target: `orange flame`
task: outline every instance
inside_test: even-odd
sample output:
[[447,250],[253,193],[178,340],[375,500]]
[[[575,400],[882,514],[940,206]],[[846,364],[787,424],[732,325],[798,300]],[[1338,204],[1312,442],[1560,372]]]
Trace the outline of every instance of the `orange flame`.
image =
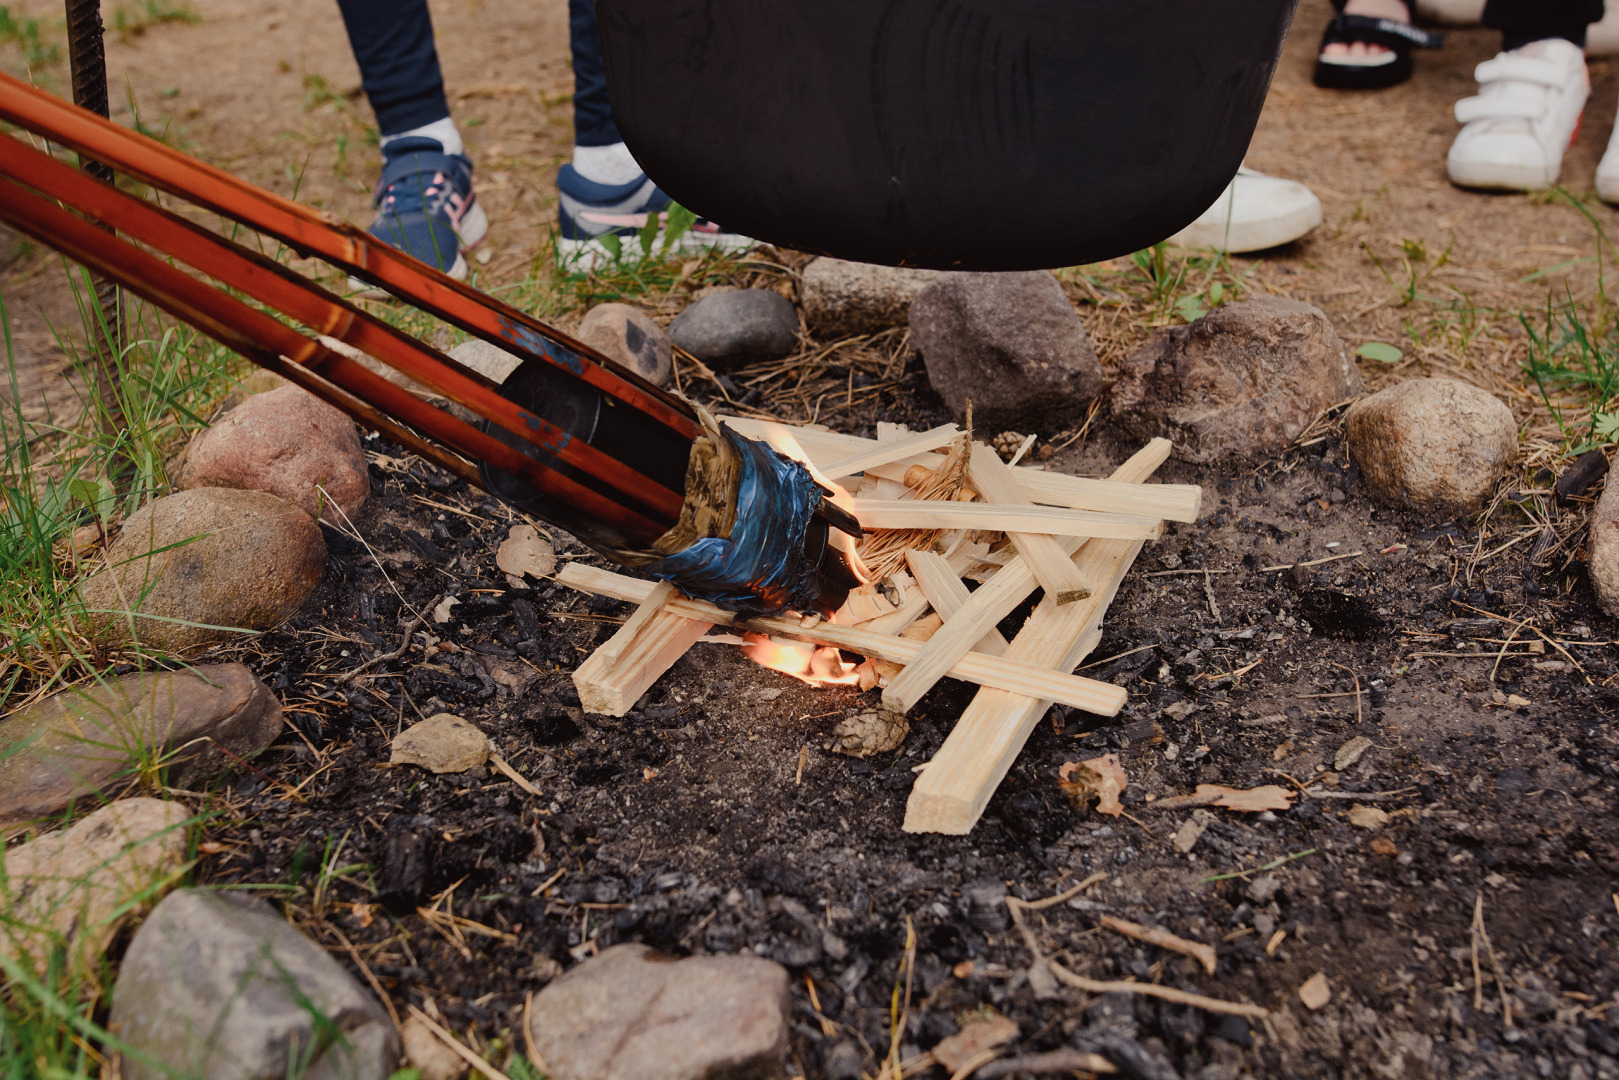
[[[791,432],[772,428],[765,437],[768,444],[785,456],[804,465],[814,480],[832,493],[831,498],[832,503],[853,515],[853,498],[845,488],[824,476]],[[862,584],[869,584],[874,580],[857,551],[854,538],[834,528],[830,533],[829,544],[844,552],[849,565]]]
[[857,685],[859,677],[855,666],[844,661],[837,649],[756,633],[747,633],[744,650],[750,658],[763,666],[782,672],[816,687]]

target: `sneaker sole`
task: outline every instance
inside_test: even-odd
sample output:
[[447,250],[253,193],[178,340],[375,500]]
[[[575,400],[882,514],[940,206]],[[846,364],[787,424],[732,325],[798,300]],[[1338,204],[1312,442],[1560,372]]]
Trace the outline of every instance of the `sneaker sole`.
[[1187,248],[1200,248],[1233,253],[1243,253],[1274,248],[1301,238],[1322,223],[1322,210],[1318,204],[1313,206],[1302,206],[1290,213],[1261,221],[1234,223],[1228,231],[1224,225],[1195,223],[1170,238],[1168,242]]
[[[599,238],[587,240],[557,238],[556,242],[560,260],[569,267],[588,272],[594,269],[599,261],[612,261],[613,255],[602,243]],[[754,239],[733,234],[712,237],[706,234],[687,232],[674,247],[675,252],[696,254],[714,250],[732,253],[745,251],[757,245]],[[626,244],[636,244],[635,237],[625,239]],[[654,248],[661,242],[661,232]]]
[[1482,190],[1494,190],[1527,192],[1544,189],[1555,183],[1560,172],[1560,161],[1556,169],[1548,170],[1543,166],[1517,165],[1495,162],[1463,162],[1447,161],[1447,174],[1451,182],[1460,187]]

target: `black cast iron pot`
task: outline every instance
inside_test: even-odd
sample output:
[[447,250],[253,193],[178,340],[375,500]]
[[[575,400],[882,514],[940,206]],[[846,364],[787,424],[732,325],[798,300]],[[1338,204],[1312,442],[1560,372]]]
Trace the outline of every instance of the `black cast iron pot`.
[[1140,249],[1173,234],[1210,206],[1238,168],[1254,130],[1297,0],[596,0],[615,117],[632,151],[651,176],[677,201],[728,228],[776,244],[874,263],[977,270],[1046,268],[1101,260]]

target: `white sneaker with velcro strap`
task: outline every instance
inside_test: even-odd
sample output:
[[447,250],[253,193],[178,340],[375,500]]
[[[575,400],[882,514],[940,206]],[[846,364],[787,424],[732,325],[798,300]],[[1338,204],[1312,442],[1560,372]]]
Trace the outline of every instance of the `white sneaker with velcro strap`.
[[1544,39],[1498,55],[1475,68],[1480,94],[1456,103],[1455,118],[1464,125],[1450,149],[1446,166],[1450,181],[1462,187],[1526,191],[1544,188],[1556,183],[1564,153],[1578,132],[1582,111],[1589,94],[1589,80],[1581,48],[1564,39]]

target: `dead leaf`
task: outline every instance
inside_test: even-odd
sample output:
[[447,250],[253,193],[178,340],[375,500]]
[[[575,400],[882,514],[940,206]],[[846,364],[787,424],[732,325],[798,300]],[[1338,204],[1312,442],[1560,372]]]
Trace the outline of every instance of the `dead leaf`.
[[1374,853],[1390,858],[1398,853],[1396,845],[1386,837],[1379,836],[1373,839],[1370,846]]
[[1295,793],[1278,785],[1266,785],[1251,789],[1235,789],[1221,785],[1201,785],[1197,786],[1197,796],[1210,798],[1213,805],[1246,812],[1258,812],[1289,809]]
[[1298,994],[1302,1002],[1313,1011],[1317,1011],[1326,1006],[1331,998],[1331,991],[1324,973],[1318,972],[1298,988]]
[[1364,755],[1366,751],[1374,746],[1372,739],[1362,736],[1357,736],[1339,747],[1334,756],[1334,770],[1341,773],[1349,768]]
[[452,608],[460,603],[459,598],[452,596],[445,596],[433,610],[432,616],[435,623],[441,625],[448,623],[454,618]]
[[533,526],[523,523],[512,527],[507,537],[500,545],[496,554],[496,566],[512,580],[514,587],[521,587],[524,574],[537,578],[549,577],[555,570],[557,560],[552,544],[538,533]]
[[1018,1036],[1019,1028],[1015,1022],[1002,1015],[989,1019],[971,1020],[956,1034],[941,1040],[932,1050],[935,1060],[953,1074],[969,1061],[986,1051],[1002,1046]]
[[461,773],[486,764],[492,751],[488,735],[467,721],[448,713],[438,713],[406,729],[393,739],[390,764],[412,764],[424,767],[435,773]]
[[1097,796],[1096,812],[1117,817],[1123,812],[1119,797],[1128,785],[1127,777],[1116,754],[1108,754],[1097,758],[1065,763],[1059,770],[1059,785],[1082,809],[1092,796]]
[[1357,827],[1369,829],[1378,828],[1389,823],[1390,817],[1387,813],[1376,807],[1363,804],[1356,804],[1349,811],[1347,816],[1349,823]]

